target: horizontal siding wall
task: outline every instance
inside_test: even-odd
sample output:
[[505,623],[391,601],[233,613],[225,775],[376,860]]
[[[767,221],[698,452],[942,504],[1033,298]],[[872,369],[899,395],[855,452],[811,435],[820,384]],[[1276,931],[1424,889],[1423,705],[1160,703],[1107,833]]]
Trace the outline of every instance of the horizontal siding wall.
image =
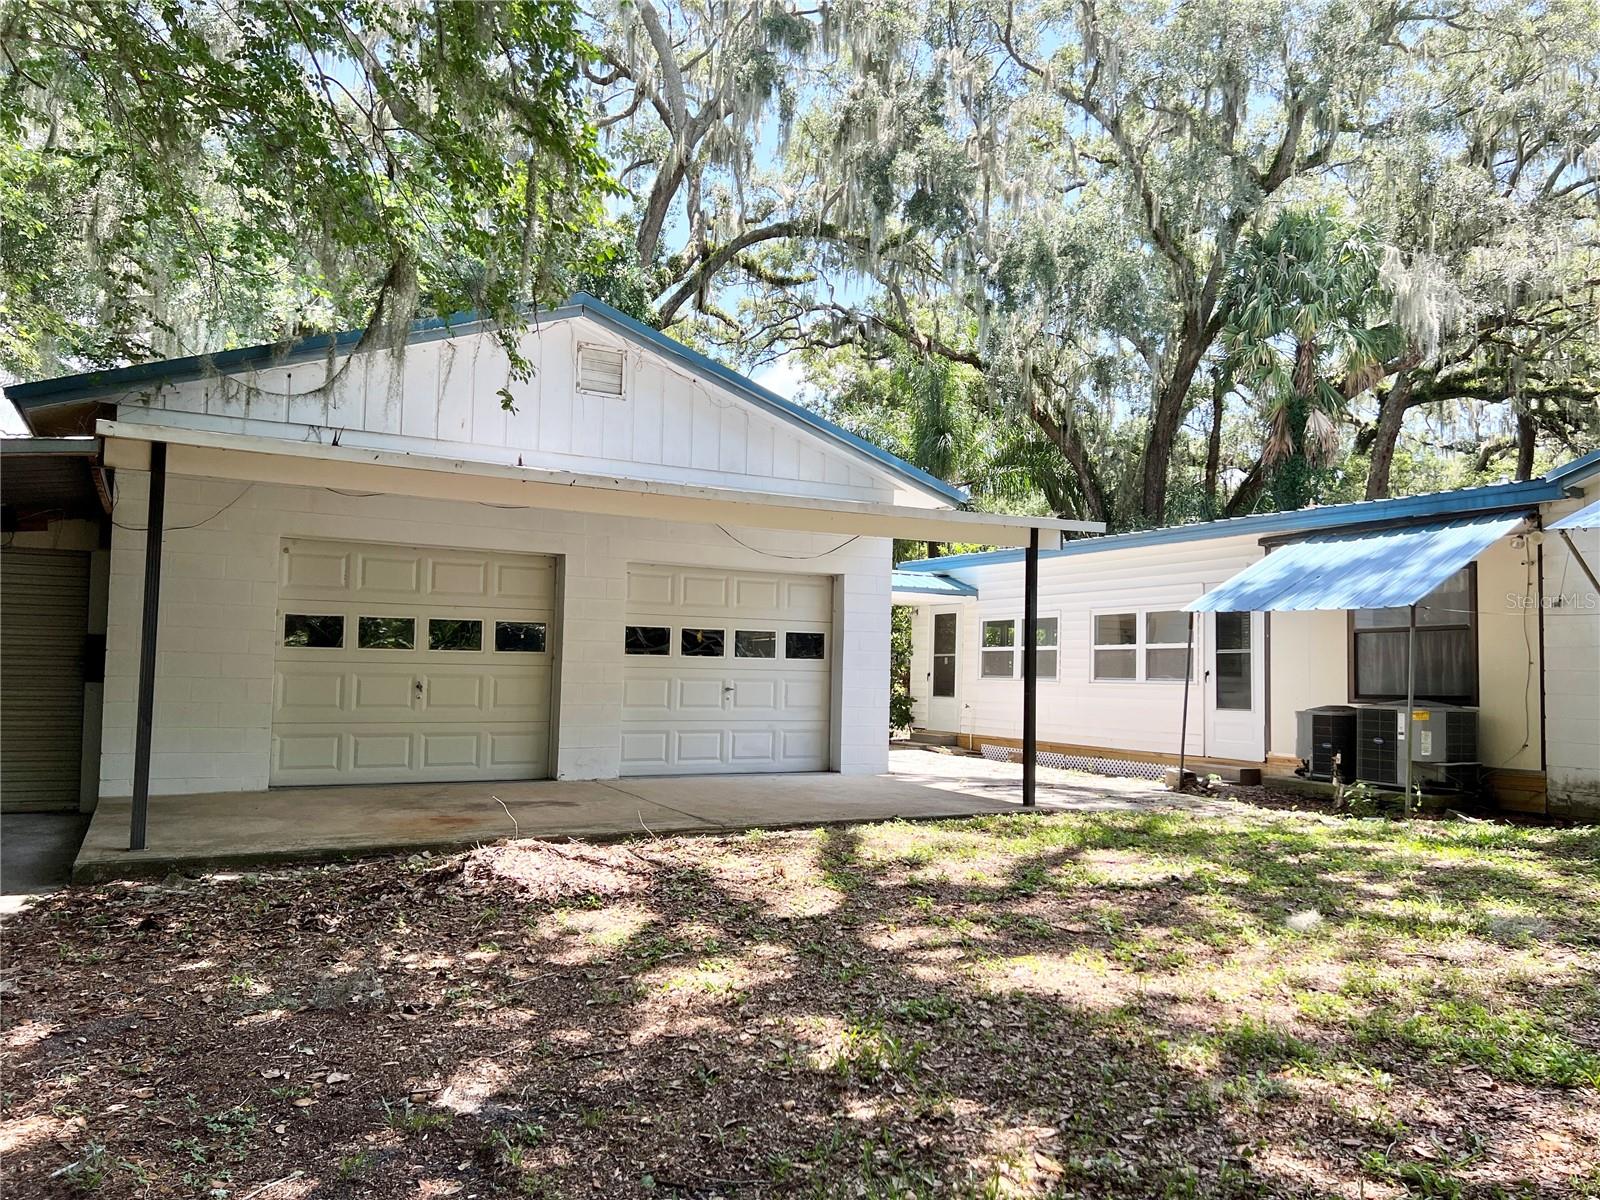
[[[325,363],[306,362],[243,375],[179,382],[121,402],[118,419],[307,440],[339,434],[340,444],[576,472],[625,473],[640,478],[844,499],[934,505],[938,501],[910,485],[897,484],[862,459],[758,408],[749,401],[584,318],[548,323],[525,336],[524,351],[535,369],[530,379],[513,383],[504,351],[490,334],[417,342],[398,354],[378,352],[356,356],[324,391]],[[575,362],[580,343],[621,350],[627,360],[625,397],[586,394],[575,387]],[[516,411],[505,410],[501,390],[509,391]]]
[[[555,555],[562,565],[556,777],[609,779],[618,775],[626,570],[630,561],[834,575],[836,582],[836,686],[832,736],[834,766],[852,774],[886,769],[890,543],[881,539],[799,534],[732,528],[747,549],[718,527],[382,496],[345,495],[327,488],[290,487],[169,477],[151,790],[157,794],[261,789],[267,786],[281,539],[302,537]],[[104,796],[127,796],[131,789],[148,475],[126,470],[118,472],[117,522],[112,549],[101,783]]]
[[[1593,815],[1600,815],[1600,596],[1560,533],[1549,533],[1543,541],[1543,630],[1547,669],[1545,681],[1548,718],[1546,733],[1548,791],[1553,807],[1579,807]],[[1591,569],[1600,575],[1600,530],[1569,530],[1568,535]],[[1544,516],[1547,524],[1600,497],[1600,485],[1592,484],[1583,498],[1548,507]]]
[[[1262,556],[1256,539],[1250,537],[1044,558],[1040,565],[1039,616],[1060,618],[1059,678],[1039,680],[1038,738],[1042,741],[1125,750],[1177,753],[1185,688],[1178,682],[1102,682],[1092,680],[1092,614],[1102,611],[1180,608]],[[959,697],[961,716],[959,732],[1020,737],[1022,682],[981,678],[979,652],[983,620],[1021,618],[1023,606],[1023,565],[1018,562],[958,570],[955,575],[979,588],[980,600],[961,606]],[[1187,753],[1205,754],[1199,669],[1190,690]],[[913,694],[923,703],[929,688],[925,665],[913,671]],[[931,629],[926,617],[919,617],[919,643],[925,646]],[[1203,642],[1196,636],[1196,663],[1202,662]]]

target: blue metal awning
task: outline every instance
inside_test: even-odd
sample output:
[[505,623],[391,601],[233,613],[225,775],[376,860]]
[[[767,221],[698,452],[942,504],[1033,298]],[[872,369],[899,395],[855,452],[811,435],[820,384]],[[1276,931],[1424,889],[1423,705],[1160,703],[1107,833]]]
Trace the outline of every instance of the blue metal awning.
[[1600,499],[1589,505],[1551,524],[1548,528],[1552,530],[1600,528]]
[[1498,539],[1520,529],[1527,513],[1518,513],[1309,538],[1279,548],[1186,607],[1193,612],[1348,610],[1403,607],[1419,602]]
[[948,576],[917,572],[894,570],[891,576],[892,590],[896,593],[906,593],[951,598],[970,598],[979,596],[977,588]]

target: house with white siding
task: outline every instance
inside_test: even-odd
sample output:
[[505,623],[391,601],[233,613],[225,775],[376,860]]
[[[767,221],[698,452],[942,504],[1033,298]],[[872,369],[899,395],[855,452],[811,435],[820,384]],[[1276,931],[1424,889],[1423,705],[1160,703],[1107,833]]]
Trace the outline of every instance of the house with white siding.
[[[1181,755],[1200,770],[1252,767],[1281,776],[1302,767],[1297,714],[1321,706],[1406,705],[1409,643],[1416,645],[1415,705],[1475,711],[1477,763],[1490,791],[1507,807],[1551,813],[1600,811],[1600,529],[1552,527],[1600,498],[1600,454],[1591,454],[1534,480],[1423,496],[1338,505],[1072,541],[1041,554],[1038,599],[1038,746],[1069,759],[1110,758],[1133,770],[1175,763]],[[955,735],[970,748],[1019,745],[1024,566],[1020,551],[1001,550],[900,563],[894,575],[895,602],[914,605],[911,682],[918,730]],[[1281,552],[1303,545],[1322,556],[1298,590],[1333,594],[1294,611],[1242,603],[1211,612],[1208,598]],[[1476,530],[1411,612],[1404,606],[1369,609],[1343,605],[1335,589],[1402,572],[1449,528]],[[1386,540],[1398,546],[1399,560],[1376,569],[1362,558],[1366,547]]]
[[[269,789],[296,786],[782,772],[876,773],[887,769],[891,545],[895,536],[1017,545],[1090,525],[965,512],[963,493],[598,301],[582,295],[531,322],[519,345],[532,373],[516,374],[494,330],[476,321],[424,322],[402,348],[369,349],[352,333],[16,385],[6,390],[35,436],[8,449],[7,607],[29,622],[8,643],[57,646],[6,673],[6,759],[22,764],[24,743],[56,738],[55,765],[13,773],[6,800],[16,807],[132,798],[131,844],[141,846],[147,797],[240,792],[270,807]],[[44,675],[79,693],[73,712],[30,712],[28,696]],[[57,469],[52,481],[9,470],[26,457]],[[69,514],[47,494],[72,483],[78,509]]]

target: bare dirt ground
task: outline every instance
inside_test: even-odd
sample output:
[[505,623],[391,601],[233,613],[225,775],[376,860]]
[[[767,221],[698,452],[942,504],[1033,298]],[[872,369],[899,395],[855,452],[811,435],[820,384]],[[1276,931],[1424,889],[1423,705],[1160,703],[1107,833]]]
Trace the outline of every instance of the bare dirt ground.
[[1600,832],[1449,822],[1414,824],[1253,811],[1161,811],[1136,809],[584,846],[522,842],[469,853],[60,892],[4,924],[0,1180],[5,1196],[428,1197],[1143,1196],[1600,1197]]

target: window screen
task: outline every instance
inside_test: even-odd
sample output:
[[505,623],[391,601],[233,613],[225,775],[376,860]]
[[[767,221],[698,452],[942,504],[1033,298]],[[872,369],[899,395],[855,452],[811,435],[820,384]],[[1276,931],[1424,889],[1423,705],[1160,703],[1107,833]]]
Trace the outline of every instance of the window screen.
[[982,625],[982,639],[980,657],[980,675],[985,678],[1012,678],[1016,673],[1016,622],[1012,620],[985,620]]
[[1215,618],[1216,708],[1224,710],[1249,710],[1253,707],[1252,679],[1251,613],[1218,612]]
[[1119,681],[1136,679],[1138,664],[1136,647],[1139,627],[1138,615],[1134,613],[1097,614],[1093,621],[1093,679]]
[[[1479,696],[1477,648],[1476,581],[1472,565],[1453,575],[1416,605],[1416,699],[1447,703],[1477,704]],[[1404,700],[1408,686],[1407,651],[1410,622],[1409,608],[1352,611],[1350,622],[1353,700]]]

